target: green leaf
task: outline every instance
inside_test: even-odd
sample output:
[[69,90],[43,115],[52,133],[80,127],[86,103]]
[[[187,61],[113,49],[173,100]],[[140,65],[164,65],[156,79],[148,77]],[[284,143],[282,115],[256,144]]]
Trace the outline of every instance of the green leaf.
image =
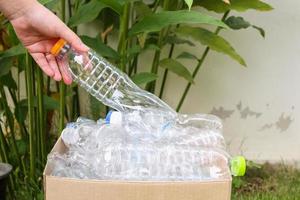
[[111,58],[115,60],[119,60],[120,56],[119,55],[115,50],[110,47],[106,45],[101,41],[99,37],[95,38],[92,38],[88,36],[82,36],[80,37],[85,44],[93,49],[100,55],[104,57]]
[[106,106],[104,105],[98,100],[93,96],[89,94],[90,103],[89,104],[90,109],[91,113],[89,114],[92,116],[87,116],[90,118],[94,120],[98,120],[99,118],[103,118],[106,114]]
[[157,45],[153,44],[148,44],[143,48],[142,49],[140,45],[134,45],[130,48],[128,50],[128,56],[130,57],[139,53],[141,53],[147,50],[151,50],[160,51],[160,49]]
[[238,17],[232,16],[227,19],[226,19],[225,23],[232,29],[237,30],[245,28],[251,27],[259,31],[260,35],[263,37],[265,37],[265,31],[260,27],[253,25],[252,25],[247,21],[242,18],[243,17]]
[[186,39],[179,38],[178,36],[174,35],[168,35],[167,37],[166,35],[165,42],[165,43],[172,44],[186,44],[190,46],[195,46],[194,43],[193,43],[190,41]]
[[157,45],[153,44],[147,44],[144,48],[143,50],[145,51],[146,50],[151,50],[160,51],[161,50]]
[[230,44],[230,43],[220,36],[219,36],[212,32],[202,28],[198,27],[189,27],[185,26],[187,27],[180,27],[175,31],[180,35],[181,35],[185,37],[191,37],[195,40],[209,47],[213,50],[223,53],[229,56],[233,59],[240,63],[241,65],[246,66],[246,64],[242,57],[238,54]]
[[223,13],[230,10],[234,10],[242,12],[247,10],[252,9],[260,11],[269,11],[273,9],[270,5],[259,0],[230,0],[230,4],[226,4],[226,3],[220,0],[194,0],[194,5],[197,6],[201,6],[207,9],[208,10],[213,11],[219,13]]
[[181,58],[182,59],[192,59],[199,60],[196,56],[188,52],[182,52],[181,54],[176,57],[179,59]]
[[135,55],[139,54],[142,50],[142,48],[138,45],[134,45],[128,49],[127,54],[127,62],[133,59]]
[[152,12],[150,8],[145,3],[141,1],[137,1],[139,2],[135,2],[134,5],[134,9],[136,13],[137,17],[137,19],[139,19],[147,15],[150,15]]
[[19,155],[24,156],[27,152],[27,146],[28,146],[26,142],[26,140],[22,139],[18,139],[20,140],[16,140],[16,143],[18,150]]
[[0,59],[7,58],[19,55],[24,54],[26,53],[26,49],[21,45],[23,44],[19,44],[15,46],[14,46],[7,50],[3,52],[1,52],[0,57]]
[[230,0],[230,5],[229,3],[231,9],[242,12],[248,10],[248,9],[252,9],[260,11],[269,11],[273,9],[270,5],[259,0]]
[[6,39],[8,39],[10,44],[12,45],[10,46],[15,46],[21,43],[20,42],[20,41],[17,36],[13,27],[11,23],[10,22],[7,26],[7,30],[9,38]]
[[188,6],[188,7],[190,11],[193,3],[193,0],[184,0],[185,2]]
[[130,55],[134,55],[140,53],[142,51],[142,47],[141,49],[140,45],[133,45],[133,46],[129,48],[127,52],[129,56]]
[[5,59],[0,59],[0,76],[2,76],[8,74],[10,70],[13,65],[12,59],[10,58],[3,58]]
[[19,123],[23,123],[26,119],[28,111],[27,103],[27,99],[22,99],[24,100],[19,101],[15,109],[14,114],[16,118]]
[[[53,98],[46,95],[43,95],[43,105],[46,110],[58,110],[59,108],[59,102]],[[20,111],[24,111],[26,113],[22,113],[19,117],[20,120],[25,120],[27,114],[28,104],[27,105],[28,99],[23,99],[19,102],[18,106],[20,110]],[[33,105],[34,107],[38,107],[38,98],[35,96],[34,95],[33,101]],[[16,109],[15,111],[15,115],[17,113]]]
[[106,5],[97,0],[93,0],[88,3],[81,6],[75,14],[70,18],[68,23],[70,27],[73,27],[83,23],[85,23],[93,21],[105,7],[107,7]]
[[140,85],[148,83],[153,81],[157,79],[159,77],[155,74],[146,72],[142,72],[142,73],[135,74],[132,78],[132,81],[138,85]]
[[100,1],[102,3],[106,4],[106,5],[120,15],[122,15],[123,10],[123,6],[125,2],[126,1],[114,0],[97,0]]
[[[59,102],[53,98],[50,97],[46,95],[43,95],[43,104],[45,109],[48,110],[58,110],[59,108]],[[35,98],[34,100],[36,107],[37,105],[37,98]]]
[[44,5],[49,3],[53,1],[54,0],[38,0],[40,4]]
[[228,27],[223,22],[217,19],[207,15],[194,11],[181,10],[177,11],[164,11],[145,16],[143,19],[134,25],[133,26],[129,32],[130,36],[141,33],[148,32],[154,32],[159,31],[163,28],[170,25],[180,24],[184,23],[195,24],[209,24],[224,27]]
[[[43,95],[43,105],[46,110],[58,110],[59,108],[59,102],[51,97],[47,96],[48,95]],[[36,107],[38,107],[38,102],[37,104],[38,100],[36,96],[35,96],[33,100],[35,108]]]
[[226,19],[225,23],[232,29],[236,30],[248,28],[248,27],[252,25],[247,21],[245,20],[241,17],[230,16],[230,17]]
[[9,88],[17,90],[15,89],[17,89],[17,85],[11,74],[12,73],[9,73],[0,77],[0,84],[1,84],[8,87]]
[[259,31],[260,35],[263,37],[265,37],[265,32],[263,28],[253,25],[252,24],[252,28],[253,28]]
[[192,75],[188,70],[187,68],[177,61],[173,59],[172,59],[167,58],[160,61],[160,66],[171,71],[181,77],[182,77],[188,81],[192,83],[194,83]]

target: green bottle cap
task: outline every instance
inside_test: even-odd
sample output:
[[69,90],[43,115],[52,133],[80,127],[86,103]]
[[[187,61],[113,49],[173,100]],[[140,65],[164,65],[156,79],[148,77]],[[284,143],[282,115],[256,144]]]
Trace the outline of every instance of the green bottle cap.
[[246,171],[246,161],[244,157],[242,156],[237,156],[232,158],[230,164],[231,162],[231,172],[233,176],[244,176]]

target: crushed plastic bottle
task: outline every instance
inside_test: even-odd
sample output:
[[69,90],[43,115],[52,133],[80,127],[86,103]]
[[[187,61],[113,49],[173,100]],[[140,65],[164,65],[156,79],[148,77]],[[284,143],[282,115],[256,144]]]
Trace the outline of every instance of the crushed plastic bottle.
[[122,127],[129,133],[137,137],[141,136],[147,138],[149,137],[155,139],[159,139],[167,128],[169,126],[175,121],[175,116],[169,114],[169,112],[158,111],[155,109],[145,109],[142,111],[136,110],[132,111],[122,112],[114,111],[110,111],[107,115],[105,119],[107,123],[117,126]]
[[108,123],[124,128],[128,133],[132,134],[137,138],[141,138],[150,142],[154,142],[159,139],[164,140],[167,138],[174,144],[191,145],[202,147],[216,147],[225,149],[225,145],[224,138],[222,134],[222,124],[220,119],[214,116],[198,114],[194,115],[184,115],[178,114],[175,116],[171,116],[163,112],[151,109],[147,109],[147,112],[142,112],[136,111],[126,112],[110,111],[107,115],[105,121]]
[[107,61],[107,60],[99,55],[91,49],[87,53],[75,51],[65,40],[61,39],[52,47],[51,52],[58,60],[61,63],[68,66],[69,74],[70,77],[92,95],[106,105],[119,111],[138,110],[142,110],[145,108],[150,108],[167,111],[171,114],[175,114],[175,111],[162,101],[156,96],[148,92],[141,89],[136,85],[132,81],[127,75]]
[[[174,141],[174,137],[177,133],[171,134],[167,134],[159,140],[153,141],[153,138],[146,137],[140,140],[134,135],[124,129],[120,129],[120,125],[105,123],[104,119],[96,122],[82,118],[79,118],[76,122],[68,124],[62,133],[63,142],[67,145],[68,150],[65,154],[61,155],[55,152],[48,156],[48,163],[54,168],[51,175],[84,179],[119,180],[158,181],[165,181],[170,180],[174,181],[191,180],[219,180],[230,176],[230,172],[228,166],[231,166],[232,175],[242,175],[245,170],[242,159],[231,158],[222,147],[215,145],[192,144]],[[181,136],[190,133],[182,132]],[[201,138],[201,134],[197,137]]]

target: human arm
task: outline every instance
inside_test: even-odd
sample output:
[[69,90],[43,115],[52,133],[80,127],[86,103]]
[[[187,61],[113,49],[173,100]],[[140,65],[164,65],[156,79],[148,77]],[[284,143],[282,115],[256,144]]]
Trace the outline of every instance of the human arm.
[[71,84],[72,80],[68,73],[66,73],[65,65],[59,65],[54,56],[49,53],[51,48],[59,38],[63,38],[74,48],[79,51],[87,51],[88,47],[85,46],[77,35],[71,30],[55,15],[49,10],[35,0],[0,0],[0,9],[3,13],[10,21],[19,39],[27,49],[35,61],[48,76],[53,77],[54,80],[59,81],[63,79],[66,84]]

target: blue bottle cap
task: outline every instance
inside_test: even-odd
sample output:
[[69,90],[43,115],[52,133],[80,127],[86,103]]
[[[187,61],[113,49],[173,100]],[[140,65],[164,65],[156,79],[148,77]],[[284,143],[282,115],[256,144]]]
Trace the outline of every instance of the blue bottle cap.
[[111,116],[114,111],[112,110],[110,110],[107,114],[105,118],[105,122],[106,124],[110,124]]

